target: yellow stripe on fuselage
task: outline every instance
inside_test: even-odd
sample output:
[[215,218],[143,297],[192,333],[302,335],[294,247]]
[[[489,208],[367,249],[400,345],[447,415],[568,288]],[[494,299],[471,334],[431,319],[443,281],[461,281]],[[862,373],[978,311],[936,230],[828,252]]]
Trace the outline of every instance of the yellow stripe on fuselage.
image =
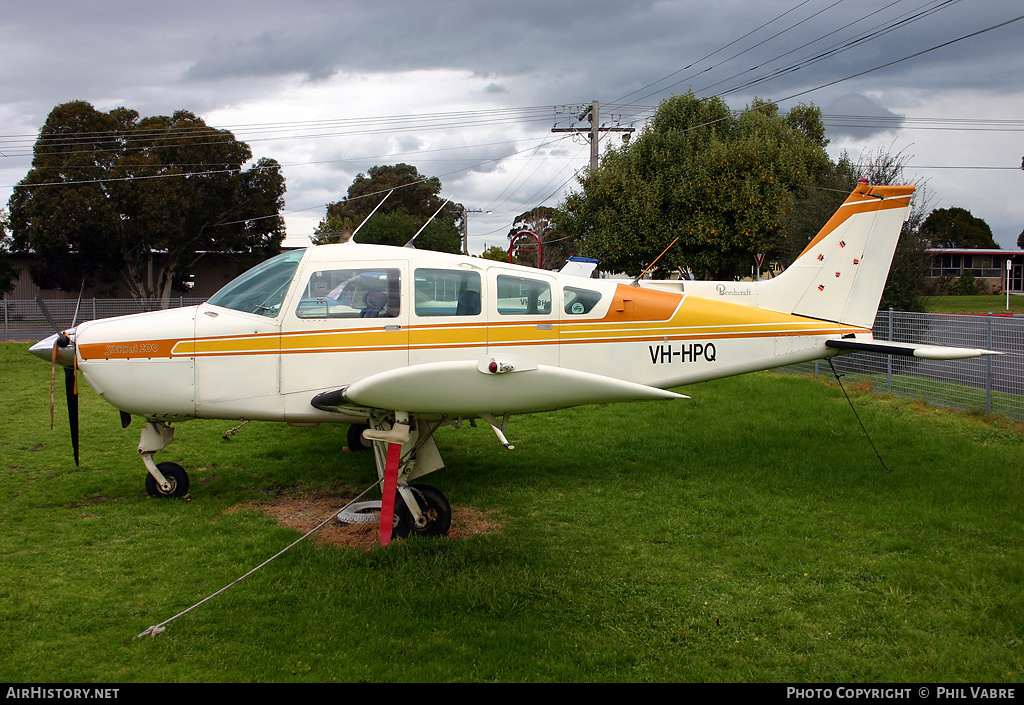
[[215,355],[234,355],[261,354],[278,351],[276,341],[280,334],[272,333],[241,336],[228,336],[212,338],[186,339],[180,341],[172,348],[171,357],[193,357]]
[[[541,316],[528,319],[492,322],[417,324],[389,330],[379,328],[335,329],[177,340],[141,341],[81,346],[82,359],[115,358],[194,357],[277,354],[360,352],[402,349],[421,350],[536,345],[573,345],[627,342],[701,339],[714,340],[792,336],[833,335],[865,330],[845,325],[687,295],[620,286],[609,312],[602,319],[564,320]],[[622,305],[624,294],[633,307]]]

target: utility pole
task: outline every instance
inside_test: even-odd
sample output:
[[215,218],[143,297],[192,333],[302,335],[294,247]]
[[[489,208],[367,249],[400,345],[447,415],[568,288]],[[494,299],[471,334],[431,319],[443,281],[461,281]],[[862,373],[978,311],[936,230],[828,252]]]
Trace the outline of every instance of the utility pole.
[[551,128],[553,133],[561,132],[582,133],[588,134],[590,145],[590,167],[592,171],[597,169],[599,153],[599,132],[619,132],[631,134],[636,130],[632,127],[601,127],[599,119],[599,101],[593,101],[590,105],[585,107],[576,118],[577,122],[589,119],[590,127]]
[[462,237],[462,253],[468,255],[468,218],[470,213],[491,213],[491,211],[486,211],[479,209],[467,209],[463,206]]

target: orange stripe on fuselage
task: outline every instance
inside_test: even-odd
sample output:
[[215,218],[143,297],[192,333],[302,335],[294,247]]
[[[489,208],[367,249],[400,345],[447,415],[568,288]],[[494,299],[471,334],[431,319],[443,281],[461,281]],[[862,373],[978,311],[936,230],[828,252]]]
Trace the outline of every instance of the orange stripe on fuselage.
[[77,347],[78,353],[83,360],[100,359],[158,358],[167,358],[172,357],[173,348],[182,341],[166,339],[168,340],[130,341],[110,343],[104,343],[82,344]]
[[109,359],[193,357],[272,354],[361,352],[408,348],[414,350],[465,348],[483,348],[488,346],[569,345],[702,339],[713,340],[841,334],[864,329],[698,297],[620,284],[615,290],[608,312],[599,319],[562,319],[541,316],[492,322],[416,324],[394,331],[375,329],[327,329],[254,335],[82,345],[79,349],[83,359]]

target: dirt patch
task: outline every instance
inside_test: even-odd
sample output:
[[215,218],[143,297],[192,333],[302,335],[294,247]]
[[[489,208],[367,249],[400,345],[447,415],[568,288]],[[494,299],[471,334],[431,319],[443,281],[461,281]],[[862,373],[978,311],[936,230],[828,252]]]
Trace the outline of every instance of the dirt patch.
[[[354,548],[367,551],[378,545],[379,522],[361,524],[341,525],[332,519],[351,499],[328,493],[311,493],[293,497],[280,497],[267,501],[256,501],[234,506],[225,512],[229,514],[242,509],[254,509],[273,517],[280,525],[306,533],[331,517],[331,521],[309,538],[319,545],[327,545],[344,548]],[[471,507],[452,506],[452,523],[447,540],[455,540],[479,534],[493,533],[501,528],[500,523],[488,513]]]

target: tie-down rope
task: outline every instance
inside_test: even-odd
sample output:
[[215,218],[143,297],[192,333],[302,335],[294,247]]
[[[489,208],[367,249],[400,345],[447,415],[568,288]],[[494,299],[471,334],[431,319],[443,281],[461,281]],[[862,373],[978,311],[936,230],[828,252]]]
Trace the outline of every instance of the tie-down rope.
[[325,520],[298,539],[265,561],[212,594],[179,613],[159,624],[150,627],[134,638],[138,638],[146,635],[155,636],[164,632],[168,624],[221,594],[270,563],[322,528],[338,515],[372,490],[380,485],[380,479],[368,487],[356,497],[349,501],[341,510],[335,511]]

